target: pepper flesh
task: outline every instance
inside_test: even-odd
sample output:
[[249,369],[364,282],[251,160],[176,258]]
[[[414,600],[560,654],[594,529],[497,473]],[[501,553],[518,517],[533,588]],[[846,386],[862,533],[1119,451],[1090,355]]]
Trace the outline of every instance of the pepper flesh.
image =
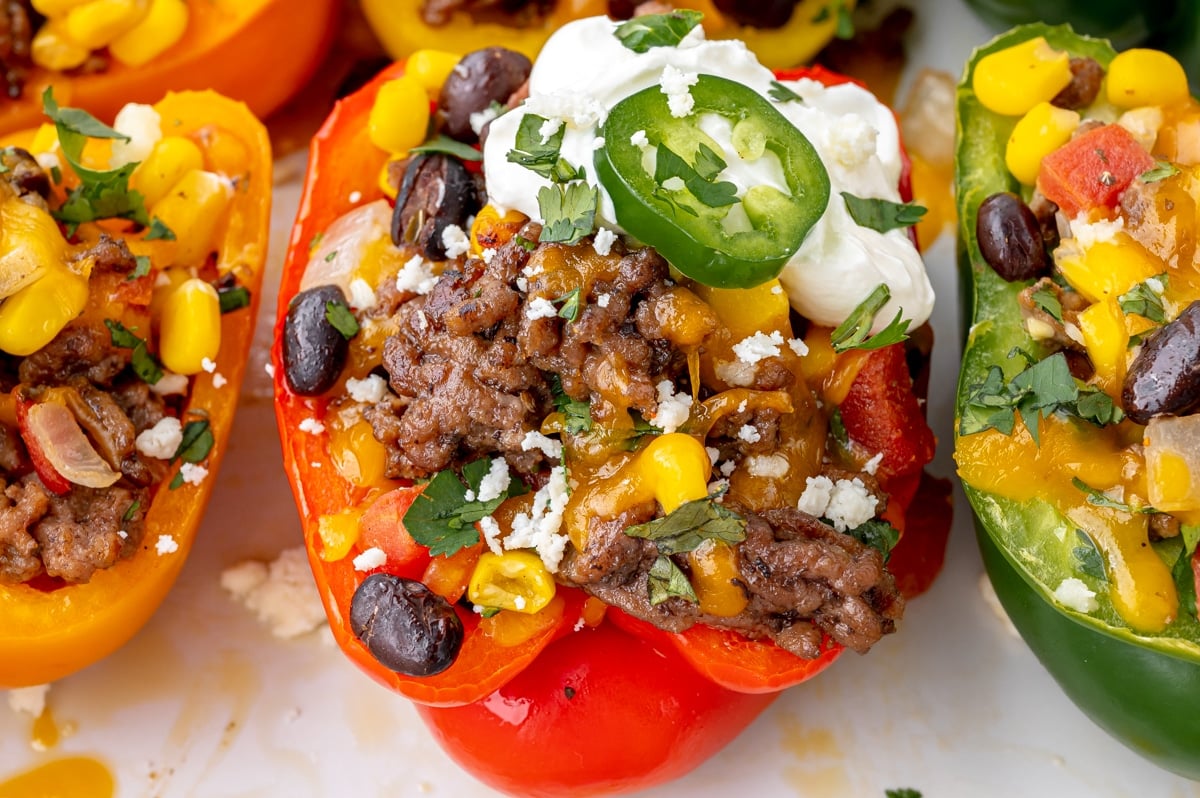
[[[1089,613],[1066,610],[1053,594],[1064,579],[1078,574],[1072,558],[1080,510],[1056,509],[1055,501],[1003,495],[997,490],[979,488],[973,456],[989,432],[956,438],[956,455],[976,517],[978,537],[992,583],[1014,624],[1041,661],[1077,705],[1116,738],[1161,765],[1192,778],[1200,778],[1200,691],[1200,647],[1194,619],[1179,617],[1156,632],[1165,615],[1154,616],[1154,590],[1132,587],[1123,575],[1110,604],[1126,603],[1127,619],[1108,605]],[[959,382],[958,411],[961,416],[969,387],[981,382],[991,366],[1019,367],[1019,360],[1007,358],[1015,346],[1036,352],[1023,327],[1016,295],[1026,284],[1003,282],[984,261],[974,236],[979,204],[987,197],[1001,191],[1020,191],[1017,181],[1002,168],[1005,145],[1015,118],[1002,118],[984,109],[969,89],[972,69],[982,56],[1037,36],[1045,36],[1052,46],[1108,64],[1115,54],[1106,42],[1078,37],[1069,28],[1029,24],[1003,35],[976,52],[959,88],[956,193],[959,204],[960,269],[965,322],[970,325]],[[1084,483],[1106,487],[1121,481],[1120,462],[1085,456],[1074,458]],[[1096,540],[1110,559],[1137,555],[1144,544],[1129,543],[1127,530],[1113,528],[1113,540]],[[1123,444],[1113,430],[1087,427],[1093,449],[1106,438],[1115,453]],[[1069,481],[1055,495],[1072,491],[1086,512],[1098,512]],[[1041,453],[1046,457],[1070,457],[1059,447],[1043,439]],[[1162,564],[1153,553],[1136,567],[1153,570]]]
[[[110,119],[127,103],[155,103],[167,90],[208,89],[244,101],[257,116],[263,117],[279,107],[312,76],[332,40],[339,4],[334,0],[221,0],[190,4],[190,20],[182,39],[163,54],[138,68],[113,62],[105,71],[88,74],[67,74],[31,69],[21,98],[0,104],[0,134],[33,127],[42,121],[41,89],[52,83],[60,105],[83,108],[99,118]],[[269,74],[270,80],[254,77]]]
[[[219,242],[217,267],[222,273],[233,272],[250,293],[250,307],[221,316],[222,347],[216,359],[216,369],[229,383],[217,388],[210,373],[196,375],[184,411],[206,413],[216,440],[208,459],[209,475],[202,483],[171,491],[164,486],[156,492],[145,519],[146,527],[142,550],[109,568],[97,571],[88,583],[63,586],[47,591],[28,585],[0,586],[0,687],[7,688],[42,684],[67,676],[110,654],[132,637],[149,619],[174,583],[193,541],[225,450],[253,331],[267,245],[270,214],[270,181],[271,151],[265,128],[242,104],[207,91],[172,93],[154,106],[164,120],[171,120],[175,134],[188,135],[216,125],[243,143],[249,156],[243,188],[232,199],[234,212]],[[153,549],[159,536],[173,535],[179,550],[161,557]],[[32,139],[31,131],[4,143],[18,143]]]

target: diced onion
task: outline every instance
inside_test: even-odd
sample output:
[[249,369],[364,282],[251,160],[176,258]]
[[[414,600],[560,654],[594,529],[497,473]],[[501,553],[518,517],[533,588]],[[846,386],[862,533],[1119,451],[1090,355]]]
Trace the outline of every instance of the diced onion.
[[386,200],[381,199],[353,209],[337,219],[327,228],[312,252],[302,278],[299,291],[322,285],[338,285],[346,296],[352,295],[350,287],[355,271],[363,260],[368,246],[386,236],[390,236],[390,229],[392,212]]
[[73,483],[94,488],[109,487],[120,479],[120,473],[113,470],[94,448],[68,408],[56,402],[40,402],[29,407],[26,418],[26,433],[32,436],[45,457],[62,477]]

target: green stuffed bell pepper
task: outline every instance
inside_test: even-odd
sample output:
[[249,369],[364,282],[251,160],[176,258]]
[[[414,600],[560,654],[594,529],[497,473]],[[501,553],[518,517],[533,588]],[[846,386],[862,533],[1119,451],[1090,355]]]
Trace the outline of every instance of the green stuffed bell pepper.
[[1200,560],[1200,275],[1196,269],[1197,202],[1200,198],[1200,113],[1179,63],[1161,51],[1133,50],[1117,55],[1106,41],[1079,36],[1069,28],[1035,24],[1012,29],[975,52],[958,87],[956,174],[964,319],[968,329],[956,407],[956,462],[976,516],[979,543],[992,584],[1015,626],[1071,699],[1105,730],[1152,761],[1190,778],[1200,778],[1200,635],[1196,599]]

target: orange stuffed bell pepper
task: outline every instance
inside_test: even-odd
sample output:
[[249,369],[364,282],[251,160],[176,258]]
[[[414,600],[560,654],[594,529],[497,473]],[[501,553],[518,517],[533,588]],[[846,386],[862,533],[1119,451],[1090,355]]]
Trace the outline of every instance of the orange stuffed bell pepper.
[[253,330],[269,231],[271,156],[266,131],[245,105],[207,91],[172,93],[153,106],[128,106],[116,131],[77,109],[60,107],[49,91],[44,98],[49,125],[4,139],[0,180],[0,338],[4,379],[0,403],[0,477],[4,485],[0,527],[0,688],[27,686],[58,680],[110,654],[134,635],[162,602],[185,562],[224,455]]
[[[871,232],[843,230],[921,269],[909,234],[906,170],[892,114],[860,88],[822,70],[775,75],[742,50],[717,90],[688,67],[713,60],[707,43],[676,47],[700,19],[683,11],[622,26],[600,17],[567,24],[542,49],[525,104],[495,115],[519,56],[468,53],[437,93],[434,137],[420,64],[394,65],[336,107],[312,143],[304,192],[285,263],[274,345],[277,417],[309,558],[336,640],[350,659],[378,682],[411,699],[448,754],[489,785],[519,795],[597,794],[645,788],[684,774],[732,739],[782,690],[814,677],[848,648],[864,651],[895,626],[904,602],[886,554],[917,549],[901,582],[918,593],[937,569],[949,519],[947,506],[931,524],[907,513],[934,447],[906,360],[923,361],[921,294],[904,294],[903,314],[851,297],[844,311],[822,312],[836,297],[805,306],[810,319],[795,327],[790,295],[806,235],[828,209],[849,219],[846,178],[845,165],[884,162],[863,156],[834,164],[786,114],[846,99],[879,126],[878,138],[860,130],[889,164],[860,200],[898,224],[871,219]],[[770,150],[780,189],[740,188],[721,174],[735,156],[754,162]],[[606,105],[604,114],[561,100],[538,76],[562,82]],[[455,94],[456,81],[476,78],[496,96]],[[653,177],[636,149],[654,150],[663,173]],[[719,209],[742,204],[740,220],[723,227]],[[673,115],[668,93],[695,103]],[[704,131],[694,127],[702,113],[717,118]],[[907,343],[902,318],[918,322]],[[459,131],[459,115],[478,123]]]
[[[548,2],[507,3],[512,11],[498,11],[493,3],[474,3],[469,0],[453,3],[424,0],[363,0],[362,7],[374,31],[394,58],[405,58],[416,51],[428,49],[464,53],[492,45],[503,46],[534,58],[547,37],[569,21],[598,14],[607,14],[615,18],[629,18],[641,0],[552,0]],[[704,12],[703,26],[709,38],[742,39],[758,56],[762,63],[773,68],[784,68],[807,62],[834,36],[849,38],[854,30],[851,16],[856,0],[678,0],[670,5]]]
[[30,127],[40,122],[42,90],[52,84],[60,104],[80,107],[101,118],[110,119],[128,102],[152,103],[169,90],[210,89],[246,103],[255,114],[264,118],[291,97],[312,76],[332,40],[340,4],[335,0],[209,0],[197,3],[172,0],[25,0],[6,10],[13,43],[4,60],[8,97],[0,106],[0,134]]

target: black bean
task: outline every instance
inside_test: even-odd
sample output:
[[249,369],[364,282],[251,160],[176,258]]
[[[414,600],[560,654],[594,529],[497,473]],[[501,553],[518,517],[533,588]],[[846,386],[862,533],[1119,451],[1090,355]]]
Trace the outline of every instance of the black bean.
[[983,257],[999,276],[1010,282],[1031,279],[1046,273],[1051,265],[1045,249],[1040,225],[1030,208],[1015,194],[1003,192],[990,196],[980,205],[976,225],[976,236]]
[[391,234],[393,242],[398,246],[406,243],[415,245],[423,256],[431,260],[443,260],[447,256],[442,234],[449,225],[465,227],[468,218],[479,211],[482,205],[479,188],[473,176],[457,158],[440,153],[421,154],[409,161],[399,188],[392,218]]
[[1145,424],[1156,415],[1185,415],[1200,408],[1200,300],[1193,302],[1174,320],[1165,325],[1145,343],[1130,367],[1123,384],[1122,397],[1123,408],[1127,416],[1136,423]]
[[462,623],[451,605],[420,582],[386,573],[375,573],[365,579],[353,596],[350,613],[350,624],[353,632],[379,662],[394,671],[411,676],[430,676],[445,670],[454,662],[462,645],[464,633]]
[[1095,101],[1105,75],[1105,71],[1098,61],[1089,57],[1071,57],[1069,63],[1072,76],[1072,81],[1051,100],[1052,105],[1066,109],[1075,110],[1087,107]]
[[346,305],[346,298],[340,287],[333,285],[322,285],[305,290],[292,299],[285,319],[282,348],[286,380],[292,391],[303,396],[316,396],[330,389],[336,382],[346,361],[349,341],[327,319],[327,309],[330,302]]
[[472,114],[484,112],[494,103],[505,105],[509,99],[528,79],[532,63],[523,54],[500,47],[491,47],[469,53],[463,58],[443,83],[439,98],[439,114],[444,132],[452,138],[469,143],[477,141],[478,135],[471,127],[470,118]]
[[714,0],[714,4],[721,13],[742,25],[764,29],[775,29],[783,27],[790,19],[799,0]]

